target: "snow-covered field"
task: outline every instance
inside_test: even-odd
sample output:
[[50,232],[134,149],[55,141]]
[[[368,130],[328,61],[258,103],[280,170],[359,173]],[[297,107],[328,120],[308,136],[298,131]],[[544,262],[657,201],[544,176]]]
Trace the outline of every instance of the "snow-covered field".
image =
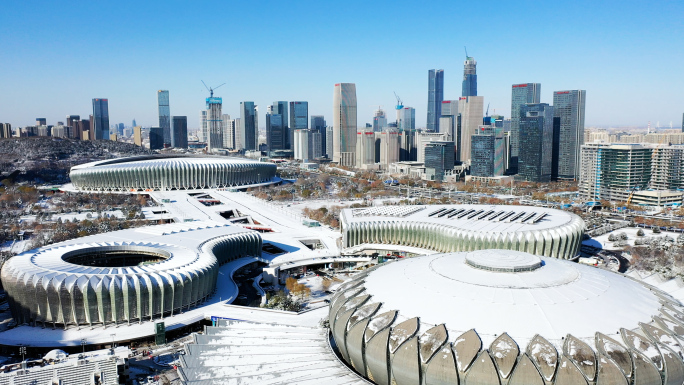
[[328,296],[324,290],[333,291],[348,277],[341,276],[339,281],[332,281],[327,289],[325,289],[324,284],[324,278],[319,276],[313,275],[314,276],[309,276],[299,279],[298,282],[307,286],[311,291],[311,300],[323,299],[323,298]]
[[289,209],[298,213],[301,214],[304,208],[315,209],[323,207],[340,206],[346,208],[356,203],[363,203],[363,200],[347,200],[341,201],[337,199],[330,200],[310,200],[291,202],[274,203],[274,204],[283,206],[287,207],[289,205]]
[[676,239],[681,233],[665,231],[661,231],[661,233],[654,233],[649,229],[641,229],[645,232],[643,237],[636,236],[639,228],[627,227],[599,236],[583,241],[583,244],[607,250],[622,250],[623,246],[614,246],[615,242],[607,240],[611,234],[618,234],[624,232],[628,238],[625,242],[630,246],[634,246],[635,239],[640,238],[651,238],[667,236]]
[[[78,221],[82,221],[88,219],[96,219],[100,215],[96,212],[83,212],[81,213],[67,213],[54,215],[51,219],[56,221],[59,217],[63,221],[72,221],[75,219]],[[121,219],[126,218],[121,210],[113,210],[111,211],[106,211],[102,212],[102,215],[115,217]]]

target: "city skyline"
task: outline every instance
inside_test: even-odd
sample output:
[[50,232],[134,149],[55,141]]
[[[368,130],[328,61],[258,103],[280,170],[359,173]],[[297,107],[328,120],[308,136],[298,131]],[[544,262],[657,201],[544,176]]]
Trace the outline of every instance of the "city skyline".
[[[383,2],[370,5],[353,3],[343,9],[334,9],[336,21],[351,24],[343,32],[317,28],[292,21],[332,17],[333,10],[308,1],[286,6],[272,3],[269,12],[240,12],[247,4],[219,4],[216,13],[246,15],[207,39],[203,10],[192,5],[170,4],[161,15],[158,3],[136,4],[135,13],[120,5],[92,4],[66,9],[53,5],[36,10],[24,4],[8,4],[0,19],[0,46],[8,60],[1,61],[0,70],[5,75],[0,104],[0,120],[19,126],[31,125],[39,115],[53,124],[68,114],[88,115],[90,99],[103,96],[109,99],[111,122],[126,122],[135,117],[143,126],[157,125],[155,90],[168,89],[172,95],[173,113],[195,117],[207,95],[201,81],[228,83],[218,93],[228,114],[238,116],[240,100],[253,100],[256,105],[268,105],[273,100],[309,100],[309,113],[332,117],[330,86],[342,81],[357,84],[360,124],[372,122],[373,112],[379,104],[388,112],[395,103],[394,90],[407,105],[416,108],[418,127],[423,126],[427,115],[425,72],[432,68],[444,68],[444,100],[455,99],[461,95],[465,47],[478,64],[478,95],[484,96],[492,111],[510,117],[510,85],[531,82],[544,84],[541,102],[551,103],[554,90],[585,89],[591,94],[586,112],[587,126],[626,125],[678,125],[682,115],[684,79],[675,75],[683,57],[684,27],[673,23],[663,35],[661,22],[666,15],[682,14],[684,4],[660,1],[645,7],[637,3],[604,4],[527,7],[504,3],[460,5],[445,3],[436,21],[427,9]],[[286,47],[272,47],[269,43],[271,32],[278,29],[285,39],[304,39],[310,47],[304,56]],[[391,61],[379,59],[365,60],[380,45],[386,54],[409,47],[414,51],[411,60]],[[487,28],[481,28],[483,17],[461,19],[458,27],[445,27],[448,16],[458,8],[461,14],[486,14]],[[533,59],[515,49],[521,36],[534,36],[537,50]],[[52,29],[49,21],[67,16],[85,21],[67,29]],[[197,63],[196,57],[210,48],[222,47],[210,63]],[[393,24],[393,19],[410,12],[414,21],[411,28]],[[636,96],[650,94],[637,110],[628,107]],[[173,48],[174,60],[160,62],[156,59]],[[515,21],[522,15],[533,17],[536,23],[521,24]],[[449,50],[435,35],[445,36],[451,32]],[[248,47],[238,43],[249,35],[255,39]],[[35,22],[35,28],[23,28],[23,21],[29,18]],[[67,53],[86,50],[88,60]],[[40,40],[49,27],[52,42]],[[196,119],[189,119],[190,130],[198,129]],[[263,59],[274,55],[282,58],[277,63]],[[107,20],[87,16],[107,13]],[[277,71],[288,77],[264,76]],[[44,57],[55,60],[37,60],[36,50]],[[364,23],[372,15],[378,22]],[[245,60],[227,60],[237,56]]]

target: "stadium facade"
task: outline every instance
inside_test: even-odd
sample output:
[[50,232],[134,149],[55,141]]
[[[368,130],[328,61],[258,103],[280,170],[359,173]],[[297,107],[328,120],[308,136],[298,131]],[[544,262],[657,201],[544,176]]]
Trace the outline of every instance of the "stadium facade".
[[344,247],[352,247],[365,244],[376,244],[418,247],[439,252],[471,251],[485,249],[504,249],[522,251],[537,255],[565,259],[573,259],[578,256],[585,225],[581,218],[569,212],[546,208],[523,206],[471,205],[431,205],[429,206],[386,206],[343,210],[341,216],[341,225]]
[[3,265],[0,277],[7,294],[13,318],[19,324],[59,327],[128,324],[153,320],[176,314],[198,306],[215,291],[219,266],[245,256],[260,256],[263,241],[258,233],[235,226],[222,225],[214,223],[193,222],[186,224],[147,227],[124,230],[77,239],[25,252],[10,259]]
[[221,157],[165,157],[143,156],[93,162],[72,167],[70,177],[73,185],[77,190],[86,191],[148,191],[237,187],[247,185],[274,182],[277,166],[274,164],[250,160]]

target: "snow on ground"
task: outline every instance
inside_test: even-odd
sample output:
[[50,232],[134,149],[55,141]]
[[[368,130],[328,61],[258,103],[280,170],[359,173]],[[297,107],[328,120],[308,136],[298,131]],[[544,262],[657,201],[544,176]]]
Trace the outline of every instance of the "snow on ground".
[[[96,212],[87,212],[75,213],[71,213],[57,214],[53,215],[52,220],[56,221],[59,217],[63,221],[72,221],[75,219],[78,221],[82,221],[88,219],[95,219],[99,217],[99,214]],[[126,218],[121,210],[113,210],[111,211],[106,211],[102,212],[103,215],[108,216],[112,216],[121,219]]]
[[323,199],[319,200],[310,200],[291,202],[281,202],[283,203],[270,202],[268,203],[283,206],[289,206],[288,208],[293,211],[295,211],[300,215],[304,208],[317,209],[322,207],[326,207],[339,206],[345,208],[347,208],[355,203],[362,204],[364,200],[350,200],[328,199]]
[[661,233],[654,233],[649,229],[642,229],[644,232],[644,236],[640,237],[636,235],[639,229],[640,228],[629,227],[619,229],[612,232],[583,241],[584,245],[595,247],[607,250],[622,250],[623,246],[617,247],[612,245],[616,242],[608,241],[608,237],[612,234],[616,235],[623,232],[629,237],[625,242],[630,246],[634,246],[634,240],[638,238],[651,238],[669,236],[675,239],[682,233],[665,231],[661,231]]
[[27,246],[28,246],[29,242],[28,240],[22,240],[20,241],[10,241],[3,243],[5,244],[0,245],[0,251],[6,251],[11,252],[15,254],[18,254],[24,251]]

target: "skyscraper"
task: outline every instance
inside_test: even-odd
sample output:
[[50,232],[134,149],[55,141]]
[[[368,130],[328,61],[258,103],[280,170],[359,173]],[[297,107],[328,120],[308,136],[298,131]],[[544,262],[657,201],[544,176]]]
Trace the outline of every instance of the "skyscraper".
[[398,112],[399,118],[399,128],[402,130],[415,130],[415,109],[412,107],[404,107]]
[[222,98],[218,97],[210,97],[206,99],[206,110],[207,112],[206,117],[207,135],[205,139],[207,142],[207,148],[210,153],[213,150],[223,148],[223,134],[222,127],[223,129],[222,118]]
[[223,149],[234,149],[234,141],[233,143],[234,134],[230,132],[231,125],[230,124],[231,118],[229,114],[222,114],[222,124],[221,128],[223,137]]
[[328,157],[332,155],[327,153],[327,135],[326,122],[324,116],[316,115],[312,115],[310,119],[310,127],[312,131],[319,132],[321,136],[321,156]]
[[172,116],[172,129],[171,146],[175,148],[188,148],[187,120],[187,116]]
[[427,131],[436,132],[439,128],[439,120],[442,115],[441,111],[442,107],[444,82],[444,71],[441,69],[430,69],[428,75],[428,100],[427,123]]
[[149,132],[149,146],[150,150],[162,149],[164,147],[163,136],[163,131],[161,127],[150,127]]
[[278,114],[282,116],[283,136],[284,140],[283,144],[283,148],[286,149],[294,150],[294,134],[293,130],[289,126],[290,122],[289,117],[289,105],[287,101],[276,101],[272,103],[271,112],[273,114]]
[[132,127],[136,127],[137,126],[136,121],[134,118],[132,121]]
[[520,107],[528,103],[540,103],[541,83],[524,83],[522,84],[516,84],[512,85],[511,119],[511,155],[510,166],[508,172],[510,174],[516,174],[518,169],[519,137],[519,127]]
[[387,118],[386,118],[384,110],[381,109],[381,108],[377,108],[379,109],[375,111],[372,125],[373,127],[373,131],[375,132],[379,132],[383,131],[383,129],[387,127]]
[[455,141],[456,147],[456,151],[458,151],[458,147],[459,141],[457,129],[458,117],[458,111],[459,100],[448,100],[441,102],[441,116],[439,120],[438,130],[434,132],[445,133],[449,135],[449,140]]
[[241,118],[240,135],[241,145],[239,149],[247,151],[257,150],[258,132],[255,102],[245,101],[240,103],[240,114]]
[[12,131],[11,124],[9,123],[0,123],[0,138],[11,138],[12,136]]
[[331,159],[333,155],[332,155],[334,151],[334,128],[331,126],[326,126],[324,130],[325,130],[325,140],[322,145],[324,146],[323,153],[324,151],[328,159]]
[[456,124],[457,130],[457,141],[461,147],[457,152],[459,156],[458,161],[466,164],[470,164],[471,154],[471,141],[472,135],[476,134],[479,126],[482,125],[484,112],[484,100],[482,96],[468,96],[459,98],[458,110],[460,117],[460,124]]
[[338,83],[334,85],[333,106],[333,162],[346,166],[354,166],[356,146],[357,122],[357,109],[356,88],[354,83]]
[[46,125],[46,118],[36,118],[36,126]]
[[92,99],[93,107],[93,116],[91,120],[92,122],[93,132],[94,136],[89,139],[94,140],[109,140],[109,124],[108,103],[108,99]]
[[444,180],[445,175],[451,174],[454,166],[454,142],[448,141],[431,141],[424,144],[424,161],[426,176],[431,180],[440,181]]
[[505,141],[503,135],[503,127],[497,127],[493,125],[485,125],[480,127],[477,134],[473,135],[471,139],[471,164],[470,173],[474,176],[487,177],[502,176],[504,169],[504,158],[505,151],[504,147]]
[[462,87],[462,97],[473,96],[477,96],[477,79],[476,68],[477,62],[471,57],[466,56],[466,59],[464,63],[464,73]]
[[308,102],[304,101],[294,101],[289,104],[290,109],[290,113],[289,117],[290,121],[289,127],[293,130],[304,129],[308,129]]
[[69,133],[69,137],[74,139],[81,140],[82,138],[79,128],[80,116],[78,115],[67,115],[66,118],[66,126],[68,127]]
[[266,114],[266,140],[268,151],[281,150],[287,149],[288,138],[285,137],[287,133],[284,128],[283,119],[282,114],[273,113],[273,108],[271,112]]
[[560,118],[558,150],[558,167],[557,171],[559,179],[568,179],[577,180],[579,177],[581,147],[584,142],[584,131],[586,90],[570,90],[568,91],[555,91],[553,97],[554,116]]
[[536,104],[526,104],[520,107],[519,128],[519,146],[518,171],[518,178],[522,180],[536,182],[550,182],[552,171],[553,123],[554,107],[544,103],[538,103]]
[[158,90],[158,105],[159,125],[162,129],[163,133],[163,139],[165,144],[172,144],[171,131],[171,119],[169,101],[169,90]]

